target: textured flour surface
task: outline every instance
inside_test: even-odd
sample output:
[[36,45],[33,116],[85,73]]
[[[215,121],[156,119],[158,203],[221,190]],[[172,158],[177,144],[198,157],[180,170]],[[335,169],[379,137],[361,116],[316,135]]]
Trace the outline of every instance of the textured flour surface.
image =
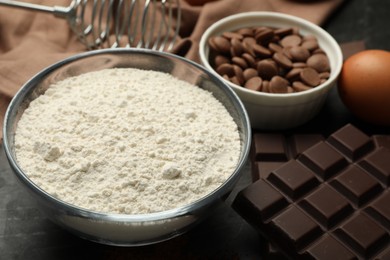
[[190,203],[211,192],[223,183],[231,174],[235,168],[240,152],[240,139],[236,124],[223,106],[208,92],[164,73],[131,69],[108,69],[103,71],[88,73],[59,82],[49,88],[46,93],[32,102],[19,121],[15,137],[16,155],[21,167],[31,179],[45,191],[66,202],[95,211],[131,214],[149,213],[170,209]]

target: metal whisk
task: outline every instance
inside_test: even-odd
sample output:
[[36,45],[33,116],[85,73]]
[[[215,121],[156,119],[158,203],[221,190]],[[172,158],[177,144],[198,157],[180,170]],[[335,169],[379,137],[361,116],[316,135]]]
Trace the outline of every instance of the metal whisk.
[[8,0],[0,0],[0,5],[50,13],[57,17],[67,19],[72,30],[88,49],[106,48],[127,47],[147,48],[162,51],[169,51],[173,46],[178,35],[181,18],[181,13],[179,0],[73,0],[68,7],[56,6],[52,7],[18,1]]

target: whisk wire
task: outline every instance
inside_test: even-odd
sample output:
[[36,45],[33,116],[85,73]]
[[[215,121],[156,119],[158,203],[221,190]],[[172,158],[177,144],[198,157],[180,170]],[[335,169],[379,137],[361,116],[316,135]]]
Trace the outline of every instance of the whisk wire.
[[[96,16],[98,3],[98,0],[94,0],[94,3],[92,12],[91,21],[94,21]],[[99,40],[99,37],[97,32],[98,31],[94,29],[95,25],[94,23],[91,23],[91,28],[92,38],[97,40],[98,38]],[[96,44],[96,40],[95,42],[92,44]]]
[[[170,50],[172,49],[174,45],[179,34],[180,27],[181,21],[181,14],[182,16],[180,2],[181,1],[177,0],[176,3],[176,7],[177,13],[175,30],[169,45],[167,49]],[[169,10],[170,14],[169,19],[169,23],[167,24],[167,28],[170,28],[173,23],[173,18],[172,9],[173,9],[171,0],[170,2],[169,0],[169,6],[170,4]]]
[[114,44],[111,46],[114,48],[118,46],[119,46],[124,30],[124,26],[125,22],[121,22],[121,19],[126,19],[126,17],[123,18],[118,10],[122,10],[122,9],[127,7],[125,6],[123,6],[123,0],[118,0],[117,10],[113,10],[115,19],[114,22],[115,40]]
[[137,48],[142,48],[144,45],[146,40],[145,39],[145,35],[146,27],[148,20],[148,14],[150,2],[150,0],[146,0],[145,2],[143,11],[141,21],[141,37],[139,42],[138,43]]
[[[162,37],[162,33],[165,29],[164,27],[166,26],[165,19],[162,19],[162,20],[158,27],[157,38],[157,39],[154,44],[152,49],[155,50],[160,50],[160,48],[158,47],[161,41],[161,43],[160,47],[165,46],[166,42],[166,40],[165,42],[166,37]],[[165,15],[165,0],[162,0],[161,9],[162,17],[166,16]],[[168,32],[167,34],[164,36],[168,36]]]
[[[125,12],[125,15],[128,14],[127,16],[129,20],[128,32],[127,33],[128,39],[128,43],[126,46],[126,47],[130,47],[135,45],[135,35],[137,35],[137,31],[139,18],[139,12],[134,11],[136,10],[138,1],[136,0],[132,0],[131,3],[130,7],[128,12]],[[130,21],[132,16],[135,15],[135,19],[132,20],[134,21]]]
[[89,45],[87,37],[93,30],[93,23],[86,24],[86,5],[88,0],[82,0],[81,17],[83,19],[80,19],[81,25],[80,23],[81,32],[81,36],[85,42],[85,43],[89,48]]
[[[103,28],[99,28],[100,36],[100,44],[96,46],[102,46],[104,42],[108,42],[108,46],[110,46],[110,36],[109,38],[110,30],[110,22],[112,18],[113,14],[113,2],[108,0],[105,6],[107,5],[106,10],[105,8],[101,8],[101,14],[99,18],[99,24],[105,23],[104,27]],[[104,14],[106,11],[107,15],[105,16]]]
[[[163,43],[158,50],[161,51],[163,51],[164,46],[167,44],[169,37],[169,25],[172,24],[173,16],[172,12],[172,8],[170,6],[168,9],[168,18],[166,18],[165,11],[166,13],[166,9],[165,4],[162,6],[163,12],[162,11],[163,17],[163,22],[165,26],[165,32],[166,30],[165,36],[163,42]],[[172,46],[169,46],[168,49],[172,48]],[[166,0],[163,0],[164,3],[166,3]],[[168,4],[169,5],[171,5],[170,1]],[[168,19],[168,22],[166,22],[166,19]]]
[[[157,14],[156,8],[157,10],[156,4],[156,0],[152,0],[153,2],[153,4],[149,8],[153,9],[151,11],[151,16],[147,16],[152,18],[151,19],[151,20],[148,19],[149,24],[147,23],[146,25],[150,27],[148,29],[146,26],[145,30],[145,34],[148,34],[146,33],[148,30],[149,34],[149,38],[148,36],[146,43],[145,41],[145,48],[149,48],[149,46],[153,38],[154,33],[156,26],[155,28],[156,22],[155,23],[156,17],[156,12]],[[161,22],[160,24],[162,24]]]
[[[17,1],[5,0],[0,0],[0,5],[44,12],[45,13],[52,13],[54,16],[67,19],[69,25],[78,38],[88,49],[92,49],[108,47],[114,48],[119,47],[128,47],[149,48],[160,51],[169,51],[173,46],[178,35],[181,19],[181,13],[179,0],[73,0],[68,7],[63,7],[57,6],[51,7]],[[173,14],[174,4],[171,2],[176,2],[176,21]],[[114,41],[112,43],[109,36],[113,34]],[[143,8],[140,4],[140,1],[144,3]],[[159,10],[161,17],[157,15]]]

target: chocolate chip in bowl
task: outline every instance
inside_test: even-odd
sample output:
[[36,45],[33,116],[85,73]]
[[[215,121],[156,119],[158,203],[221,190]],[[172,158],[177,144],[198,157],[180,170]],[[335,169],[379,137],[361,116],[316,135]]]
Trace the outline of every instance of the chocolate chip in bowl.
[[[233,31],[226,32],[219,36],[209,37],[210,55],[209,59],[212,67],[223,77],[233,83],[252,90],[273,93],[287,93],[298,92],[308,90],[319,85],[327,80],[330,75],[330,70],[329,59],[319,46],[318,42],[316,37],[312,35],[302,36],[297,28],[288,27],[284,28],[275,28],[264,26],[258,27],[249,27],[243,28]],[[270,80],[272,82],[269,88],[267,87]],[[280,80],[279,76],[286,80]]]
[[334,87],[342,66],[342,54],[339,46],[332,36],[318,26],[306,20],[294,16],[271,12],[248,12],[229,16],[217,22],[208,28],[201,38],[199,52],[202,64],[227,82],[239,96],[243,102],[249,115],[252,127],[259,129],[274,130],[292,128],[303,124],[315,116],[321,108],[327,96],[328,91]]

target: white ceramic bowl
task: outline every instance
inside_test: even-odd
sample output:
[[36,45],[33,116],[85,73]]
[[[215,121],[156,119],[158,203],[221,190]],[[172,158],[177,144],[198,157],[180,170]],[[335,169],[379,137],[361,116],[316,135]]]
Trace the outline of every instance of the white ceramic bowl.
[[[207,29],[203,35],[200,42],[199,53],[202,64],[208,69],[229,84],[238,95],[244,104],[247,111],[253,128],[272,130],[276,130],[292,128],[303,124],[311,119],[319,112],[323,105],[330,89],[335,86],[336,82],[341,70],[343,61],[342,53],[340,47],[331,35],[320,27],[306,20],[294,16],[272,12],[247,12],[229,16],[220,20]],[[266,26],[278,28],[295,27],[299,28],[300,34],[304,36],[310,34],[316,36],[320,47],[324,50],[328,57],[330,62],[331,71],[329,79],[324,83],[310,90],[286,94],[278,94],[253,91],[237,85],[226,80],[216,73],[209,62],[209,51],[208,39],[214,36],[221,35],[223,32],[236,30],[240,28],[254,26]]]

